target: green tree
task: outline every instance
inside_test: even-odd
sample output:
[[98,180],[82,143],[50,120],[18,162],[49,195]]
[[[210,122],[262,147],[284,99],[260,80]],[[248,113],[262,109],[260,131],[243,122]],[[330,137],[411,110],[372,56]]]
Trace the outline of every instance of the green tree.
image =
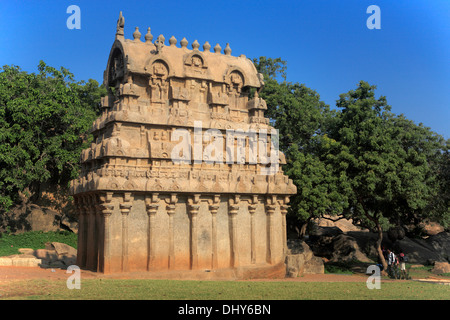
[[374,90],[377,88],[361,80],[357,89],[341,95],[336,105],[340,110],[330,127],[330,137],[340,145],[335,154],[330,155],[328,161],[348,183],[347,196],[348,206],[344,211],[345,215],[378,233],[376,247],[380,261],[386,268],[386,263],[381,250],[383,231],[389,227],[416,223],[430,216],[428,206],[437,195],[439,187],[434,164],[442,152],[442,138],[422,125],[417,125],[403,116],[391,113],[385,97],[375,98]]
[[433,169],[437,173],[438,194],[433,199],[426,210],[429,210],[430,214],[430,220],[439,222],[444,228],[448,229],[450,226],[450,138],[445,141],[441,140],[442,148],[442,152],[438,154],[433,164]]
[[[253,60],[258,71],[264,75],[265,86],[259,95],[267,102],[268,109],[266,113],[274,126],[279,132],[280,150],[285,153],[287,162],[283,169],[289,176],[297,187],[298,192],[295,196],[291,196],[291,205],[288,215],[290,219],[300,226],[300,235],[303,235],[310,219],[320,217],[324,215],[333,215],[340,214],[346,204],[345,193],[339,190],[346,185],[325,161],[329,152],[336,147],[336,143],[326,135],[326,126],[334,114],[325,103],[321,101],[318,93],[302,84],[286,82],[286,62],[279,58],[275,59],[261,57]],[[283,81],[279,82],[280,77]]]
[[5,66],[0,69],[0,210],[6,210],[20,199],[19,194],[27,198],[33,196],[38,197],[41,184],[48,181],[65,185],[78,174],[80,153],[89,139],[88,131],[99,111],[100,97],[106,94],[106,90],[92,79],[87,82],[75,82],[73,74],[64,68],[58,70],[45,64],[42,60],[38,66],[39,73],[26,73],[16,66]]

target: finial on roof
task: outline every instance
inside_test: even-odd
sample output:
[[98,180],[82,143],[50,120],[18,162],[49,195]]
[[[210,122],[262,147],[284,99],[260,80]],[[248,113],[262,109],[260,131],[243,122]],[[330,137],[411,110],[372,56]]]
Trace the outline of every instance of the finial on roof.
[[214,52],[216,53],[220,53],[222,49],[220,45],[219,46],[218,42],[214,48]]
[[192,47],[194,50],[198,50],[200,46],[197,40],[194,40],[193,44],[192,42]]
[[137,27],[135,27],[135,30],[133,34],[134,40],[135,41],[140,41],[141,33],[139,32],[139,28]]
[[155,45],[157,49],[158,54],[160,51],[161,53],[161,51],[164,46],[165,38],[161,33],[161,36],[160,34],[155,42]]
[[146,43],[151,43],[152,39],[153,39],[153,35],[151,33],[151,28],[149,27],[148,26],[147,33],[145,36],[145,39]]
[[186,38],[184,37],[180,42],[180,44],[182,48],[186,48],[188,44],[188,42]]
[[124,35],[124,29],[125,19],[122,14],[122,11],[120,11],[119,18],[117,22],[116,34],[116,38],[125,36]]
[[206,52],[209,52],[211,47],[211,46],[207,40],[203,46],[203,50]]
[[229,43],[227,43],[226,46],[225,50],[224,48],[224,53],[227,55],[231,55],[231,51],[232,51],[229,45]]
[[177,42],[177,40],[173,35],[169,40],[170,47],[171,46],[175,46]]

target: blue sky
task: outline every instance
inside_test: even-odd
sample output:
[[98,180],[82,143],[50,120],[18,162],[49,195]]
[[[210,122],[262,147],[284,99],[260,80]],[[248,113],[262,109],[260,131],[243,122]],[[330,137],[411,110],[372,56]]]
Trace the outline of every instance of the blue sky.
[[[63,66],[75,74],[77,80],[95,79],[101,83],[109,52],[114,39],[119,11],[125,16],[125,38],[131,38],[136,26],[144,37],[148,26],[155,38],[162,33],[168,40],[173,34],[179,41],[185,36],[190,44],[197,39],[202,46],[206,40],[214,47],[217,42],[224,48],[229,42],[234,56],[244,54],[250,58],[262,56],[275,58],[280,57],[288,62],[287,81],[303,83],[318,92],[325,103],[333,107],[340,94],[356,88],[359,81],[364,80],[377,87],[377,96],[385,95],[394,113],[402,113],[417,123],[421,122],[446,138],[450,137],[450,0],[285,0],[271,1],[260,0],[160,1],[147,1],[23,0],[0,0],[0,65],[17,65],[27,72],[36,72],[39,59],[56,68]],[[70,15],[66,11],[69,5],[77,5],[81,10],[81,30],[69,30],[65,24]],[[370,15],[365,12],[370,5],[377,5],[381,10],[381,29],[369,30],[365,24]]]

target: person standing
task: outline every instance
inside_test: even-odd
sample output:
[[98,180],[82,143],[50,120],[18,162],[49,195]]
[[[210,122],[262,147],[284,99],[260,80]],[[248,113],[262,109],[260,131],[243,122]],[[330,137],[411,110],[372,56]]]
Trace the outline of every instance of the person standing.
[[394,272],[394,265],[395,267],[396,258],[394,252],[392,251],[388,248],[387,251],[388,262],[387,260],[388,267],[387,270],[388,274],[392,277],[395,277]]
[[405,279],[409,278],[407,277],[406,268],[406,263],[408,260],[407,256],[402,252],[399,255],[400,267],[400,271],[403,278]]

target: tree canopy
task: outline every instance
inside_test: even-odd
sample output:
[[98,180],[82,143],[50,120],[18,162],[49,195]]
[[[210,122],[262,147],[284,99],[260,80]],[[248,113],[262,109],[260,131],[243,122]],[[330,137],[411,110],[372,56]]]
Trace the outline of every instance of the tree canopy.
[[[299,192],[291,198],[291,208],[289,214],[302,223],[324,215],[338,215],[352,219],[356,223],[379,234],[377,245],[380,261],[385,264],[381,249],[382,232],[393,226],[415,226],[427,219],[437,221],[447,228],[449,224],[449,142],[422,124],[416,124],[404,116],[393,114],[385,96],[375,97],[375,87],[363,81],[359,82],[357,88],[341,95],[334,111],[321,101],[318,93],[302,84],[285,82],[286,63],[280,59],[261,58],[253,60],[258,71],[264,74],[266,85],[260,94],[268,103],[268,115],[280,134],[280,150],[286,153],[287,163],[284,169],[297,186]],[[283,81],[276,80],[281,77]]]
[[63,67],[58,70],[45,64],[42,60],[38,66],[38,73],[28,73],[15,66],[5,66],[0,69],[0,209],[7,210],[14,202],[18,201],[19,193],[25,193],[26,197],[39,193],[40,185],[47,180],[60,184],[66,184],[78,174],[80,154],[89,139],[88,130],[97,116],[100,106],[100,97],[106,94],[106,90],[99,86],[95,80],[75,82],[73,74]]
[[345,193],[340,190],[345,185],[330,167],[330,164],[325,161],[329,152],[336,148],[336,143],[326,135],[328,125],[335,113],[321,100],[318,93],[302,84],[283,81],[279,82],[277,78],[285,78],[286,63],[279,58],[273,59],[262,57],[253,60],[258,71],[264,74],[265,85],[260,96],[266,100],[268,108],[266,115],[271,119],[272,123],[279,132],[280,150],[286,154],[287,164],[284,168],[285,173],[289,175],[298,189],[297,195],[291,198],[290,218],[296,220],[305,227],[307,221],[313,218],[317,218],[323,215],[335,215],[341,213],[346,203]]

